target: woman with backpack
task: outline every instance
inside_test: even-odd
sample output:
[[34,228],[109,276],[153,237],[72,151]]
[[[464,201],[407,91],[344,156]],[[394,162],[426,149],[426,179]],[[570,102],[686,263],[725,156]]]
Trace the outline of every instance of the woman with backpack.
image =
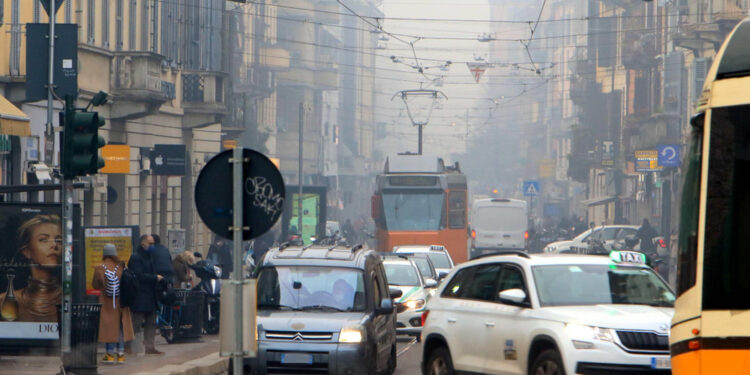
[[125,269],[125,263],[119,259],[115,245],[111,244],[106,244],[103,249],[103,262],[95,270],[92,284],[93,288],[101,291],[99,298],[101,305],[99,332],[99,343],[106,343],[106,353],[103,359],[103,363],[125,363],[125,353],[124,342],[132,340],[134,336],[130,308],[120,304],[122,274]]

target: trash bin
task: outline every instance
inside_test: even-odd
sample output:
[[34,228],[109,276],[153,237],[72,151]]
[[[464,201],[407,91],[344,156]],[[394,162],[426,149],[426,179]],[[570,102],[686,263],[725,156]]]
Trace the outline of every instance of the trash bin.
[[[100,318],[101,304],[96,303],[90,304],[73,304],[71,312],[71,352],[63,354],[63,365],[66,370],[76,373],[96,373],[97,363],[98,334]],[[58,304],[58,314],[59,320],[61,323],[61,308]],[[62,334],[62,330],[58,331]]]
[[202,336],[203,326],[203,320],[204,301],[205,295],[203,291],[198,291],[187,289],[175,289],[176,298],[172,308],[172,318],[174,322],[168,329],[164,329],[161,333],[170,344],[176,340],[198,338]]

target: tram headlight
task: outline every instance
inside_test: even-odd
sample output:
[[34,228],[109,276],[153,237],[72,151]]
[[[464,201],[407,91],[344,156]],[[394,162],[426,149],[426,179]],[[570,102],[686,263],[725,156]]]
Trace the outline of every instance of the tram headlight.
[[577,324],[566,324],[565,331],[567,335],[572,341],[574,345],[577,349],[588,349],[593,348],[593,343],[590,341],[595,341],[614,342],[614,330],[611,329]]

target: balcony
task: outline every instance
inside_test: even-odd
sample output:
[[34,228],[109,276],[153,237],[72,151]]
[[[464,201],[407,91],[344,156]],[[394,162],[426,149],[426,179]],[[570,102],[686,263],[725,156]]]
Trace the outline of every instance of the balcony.
[[167,101],[176,99],[176,86],[173,80],[176,75],[176,66],[171,69],[173,73],[168,73],[170,68],[163,56],[152,52],[114,52],[113,59],[114,81],[112,87],[114,96],[117,97],[118,105],[112,107],[112,119],[133,119],[155,113]]
[[126,53],[117,53],[114,58],[115,62],[115,72],[114,93],[118,96],[120,100],[126,100],[142,102],[163,103],[169,99],[162,89],[162,66],[163,56],[149,52],[128,52]]
[[246,94],[252,97],[258,97],[265,98],[272,94],[276,85],[275,82],[275,77],[272,71],[267,68],[254,66],[246,69],[240,72],[240,76],[233,82],[232,89],[234,93],[242,94]]
[[182,73],[183,105],[185,112],[196,113],[226,113],[226,106],[224,103],[224,84],[225,74],[218,72],[192,72],[186,71]]
[[188,127],[192,127],[220,122],[221,118],[228,114],[227,106],[224,102],[224,81],[226,78],[226,73],[207,71],[184,71],[182,75],[182,106],[185,113],[187,115],[185,120]]
[[622,54],[622,62],[626,69],[642,70],[650,68],[655,66],[657,62],[655,58],[659,53],[657,46],[656,34],[652,32],[629,32],[623,37]]

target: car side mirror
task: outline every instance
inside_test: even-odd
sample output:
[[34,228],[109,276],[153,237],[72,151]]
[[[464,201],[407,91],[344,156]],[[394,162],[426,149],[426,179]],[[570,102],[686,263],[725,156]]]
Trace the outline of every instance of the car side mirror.
[[438,282],[435,279],[429,278],[425,280],[425,288],[434,288],[438,286]]
[[499,293],[499,299],[501,303],[518,306],[527,307],[529,302],[526,302],[527,294],[521,289],[515,288],[511,289],[504,290]]
[[393,302],[391,298],[385,298],[381,300],[380,304],[375,310],[375,314],[378,315],[387,315],[393,313],[394,309]]
[[448,274],[448,272],[446,271],[438,271],[438,280],[441,280],[445,278]]
[[389,294],[391,299],[393,299],[400,298],[403,294],[403,292],[401,290],[401,289],[394,287],[389,287]]

